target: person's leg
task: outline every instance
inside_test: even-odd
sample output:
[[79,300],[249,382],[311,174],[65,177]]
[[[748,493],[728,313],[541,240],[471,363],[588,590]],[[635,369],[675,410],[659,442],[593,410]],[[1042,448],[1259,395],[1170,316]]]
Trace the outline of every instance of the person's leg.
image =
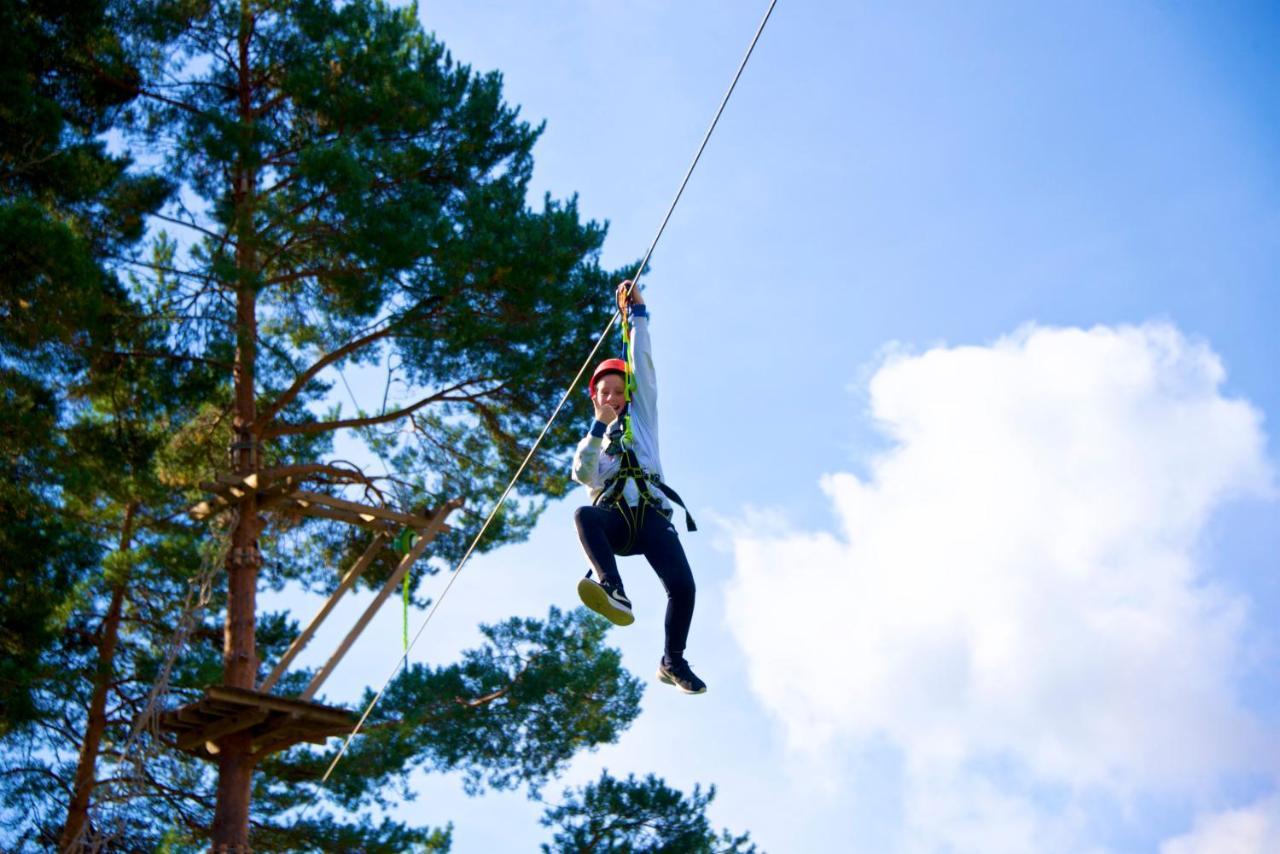
[[583,548],[592,567],[578,583],[578,594],[586,606],[617,625],[630,625],[634,620],[631,604],[625,594],[614,554],[621,553],[628,544],[629,525],[621,511],[616,508],[605,508],[586,506],[575,511],[575,522]]
[[592,506],[581,506],[574,512],[575,523],[582,547],[599,581],[609,583],[621,589],[622,583],[615,556],[626,544],[628,529],[626,520],[618,509]]
[[695,606],[696,587],[690,567],[674,526],[667,516],[650,507],[645,512],[637,545],[658,575],[668,595],[665,623],[664,661],[669,664],[682,662]]
[[671,684],[688,694],[700,694],[706,692],[706,684],[693,673],[684,655],[695,602],[696,589],[691,570],[675,529],[668,516],[648,507],[638,538],[638,545],[660,578],[668,595],[668,602],[665,623],[665,643],[664,654],[657,671],[657,678],[664,683]]

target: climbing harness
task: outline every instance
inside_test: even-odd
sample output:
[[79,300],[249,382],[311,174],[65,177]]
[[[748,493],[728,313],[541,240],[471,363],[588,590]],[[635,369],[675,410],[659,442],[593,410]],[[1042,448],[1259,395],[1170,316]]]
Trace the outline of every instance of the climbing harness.
[[[370,701],[322,776],[320,786],[326,783],[386,691],[399,669],[401,661],[407,662],[409,652],[419,639],[512,491],[556,420],[565,404],[595,358],[612,327],[625,312],[615,311],[608,323],[511,479],[452,572],[447,582],[408,644],[404,654]],[[771,0],[757,29],[715,114],[649,247],[631,279],[632,284],[626,296],[638,286],[641,277],[689,181],[768,22],[777,0]],[[689,529],[694,530],[692,519],[688,518]]]
[[634,281],[620,300],[621,323],[620,327],[626,355],[625,362],[625,371],[624,398],[628,405],[624,414],[623,442],[633,447],[634,439],[629,405],[636,390],[634,348],[634,337],[631,333],[630,317],[631,311],[630,299],[635,286]]
[[[623,445],[618,455],[621,459],[619,471],[607,480],[603,489],[593,502],[594,506],[616,506],[628,524],[629,533],[623,552],[629,551],[642,526],[647,507],[654,507],[659,513],[664,510],[661,502],[650,489],[650,485],[685,512],[687,530],[693,532],[698,529],[690,512],[677,492],[658,478],[656,474],[645,469],[640,465],[633,449]],[[640,501],[634,506],[625,501],[624,490],[627,482],[635,483]]]

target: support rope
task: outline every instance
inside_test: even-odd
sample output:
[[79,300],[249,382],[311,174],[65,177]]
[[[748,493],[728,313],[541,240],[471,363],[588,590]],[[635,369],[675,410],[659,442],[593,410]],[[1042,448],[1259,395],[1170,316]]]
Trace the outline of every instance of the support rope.
[[[410,641],[403,655],[367,706],[322,777],[320,786],[326,783],[398,672],[402,662],[407,665],[408,656],[430,622],[482,538],[514,488],[572,393],[586,373],[621,313],[619,308],[614,313],[530,449],[450,576],[448,581]],[[632,277],[626,297],[638,286],[641,277],[728,103],[777,2],[771,0],[719,106],[650,245]]]

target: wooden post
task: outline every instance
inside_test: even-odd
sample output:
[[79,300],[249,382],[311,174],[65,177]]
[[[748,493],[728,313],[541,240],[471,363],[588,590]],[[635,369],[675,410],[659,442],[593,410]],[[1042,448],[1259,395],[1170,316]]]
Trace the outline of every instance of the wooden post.
[[310,700],[318,690],[401,581],[408,570],[423,554],[430,543],[443,527],[446,517],[462,503],[461,499],[453,499],[440,507],[433,516],[428,524],[419,534],[419,539],[402,559],[394,572],[356,623],[342,643],[299,697],[304,700]]
[[379,533],[358,560],[344,576],[335,592],[331,595],[308,625],[294,641],[258,689],[264,693],[268,693],[284,673],[297,655],[309,642],[318,628],[331,612],[343,595],[352,587],[376,556],[377,552],[385,545],[388,537]]

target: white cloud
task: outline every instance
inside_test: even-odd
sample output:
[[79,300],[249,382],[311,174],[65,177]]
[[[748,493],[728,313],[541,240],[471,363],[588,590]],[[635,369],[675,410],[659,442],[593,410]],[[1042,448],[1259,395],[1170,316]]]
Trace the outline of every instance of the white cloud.
[[904,801],[903,849],[911,854],[934,854],[940,850],[989,854],[1004,852],[1070,852],[1074,854],[1094,854],[1099,849],[1091,849],[1079,840],[1082,821],[1079,809],[1067,804],[1056,804],[1050,810],[1024,794],[974,768],[945,767],[943,763],[928,767],[916,767],[908,777]]
[[1160,854],[1274,854],[1280,850],[1280,796],[1271,796],[1248,807],[1221,812],[1199,818],[1189,833],[1167,841],[1160,847]]
[[987,347],[936,348],[917,356],[890,355],[869,385],[872,416],[895,445],[874,459],[867,479],[840,472],[821,481],[841,523],[839,533],[738,529],[733,534],[735,573],[726,596],[729,627],[748,658],[753,691],[785,725],[794,746],[812,751],[886,737],[902,751],[907,768],[957,769],[977,758],[1000,757],[1043,782],[1123,793],[1145,788],[1183,790],[1230,770],[1280,771],[1269,734],[1238,702],[1235,691],[1247,601],[1219,587],[1198,568],[1193,548],[1208,516],[1229,496],[1270,492],[1259,414],[1248,403],[1222,396],[1223,368],[1211,350],[1161,323],[1136,327],[1080,329],[1026,328]]

